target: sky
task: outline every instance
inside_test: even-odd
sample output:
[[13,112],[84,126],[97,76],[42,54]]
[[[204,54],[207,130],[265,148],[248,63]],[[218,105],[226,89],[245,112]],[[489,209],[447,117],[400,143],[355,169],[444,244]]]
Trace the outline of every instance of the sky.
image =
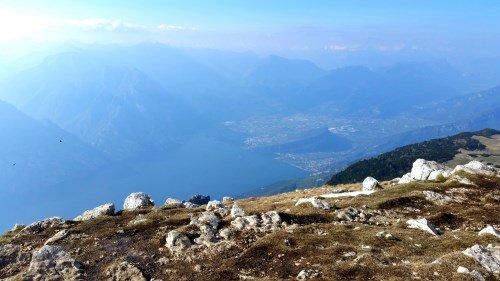
[[277,52],[281,51],[298,52],[322,51],[340,53],[373,50],[380,52],[424,52],[487,55],[497,55],[500,45],[500,1],[480,0],[471,1],[457,0],[428,1],[360,0],[339,1],[333,0],[237,0],[124,1],[112,0],[63,1],[59,0],[0,0],[0,50],[5,54],[25,51],[46,45],[52,45],[70,42],[112,44],[134,44],[142,42],[157,42],[181,46],[200,47],[246,51]]

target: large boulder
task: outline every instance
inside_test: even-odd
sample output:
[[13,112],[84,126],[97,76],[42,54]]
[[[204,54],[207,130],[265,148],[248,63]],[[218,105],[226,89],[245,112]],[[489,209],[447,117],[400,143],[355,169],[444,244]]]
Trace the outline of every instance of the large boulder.
[[44,243],[46,245],[48,245],[56,242],[63,239],[67,236],[68,236],[69,232],[67,229],[63,229],[55,234]]
[[29,267],[28,271],[23,278],[30,280],[84,280],[84,276],[82,270],[82,264],[65,252],[62,247],[46,245],[33,252],[32,258]]
[[18,272],[19,268],[25,266],[29,264],[31,255],[29,251],[23,249],[20,245],[8,244],[0,244],[0,267],[2,274],[13,275]]
[[53,227],[59,227],[64,226],[65,222],[66,221],[59,217],[51,217],[53,218],[49,218],[39,221],[35,222],[25,227],[21,230],[21,232],[29,234],[34,234],[42,231],[48,228]]
[[214,234],[217,232],[218,227],[220,220],[218,216],[214,213],[209,211],[206,211],[202,213],[197,215],[192,216],[191,219],[190,224],[198,226],[201,232],[207,234],[207,233]]
[[493,166],[489,166],[480,162],[476,160],[474,160],[464,165],[458,165],[453,169],[452,173],[463,172],[465,172],[471,174],[476,174],[488,176],[493,176],[496,174],[496,170]]
[[411,174],[412,173],[408,173],[404,175],[398,180],[398,184],[403,184],[410,183],[412,181]]
[[165,200],[164,207],[173,208],[180,208],[184,207],[184,203],[181,200],[173,198],[169,198]]
[[231,226],[239,230],[251,230],[249,229],[257,230],[257,228],[261,225],[261,221],[259,219],[256,215],[252,215],[254,216],[250,216],[238,217],[234,220],[231,222]]
[[124,210],[133,210],[146,207],[153,206],[154,206],[154,202],[150,197],[150,196],[145,193],[141,192],[134,192],[129,195],[125,200],[123,207]]
[[432,223],[430,223],[427,219],[423,218],[419,219],[411,219],[406,222],[408,226],[408,228],[419,229],[423,230],[435,236],[437,236],[440,234],[439,232]]
[[262,224],[263,228],[267,230],[272,230],[276,229],[281,225],[282,221],[281,217],[277,211],[268,211],[268,212],[261,214]]
[[115,211],[115,207],[113,203],[107,203],[105,204],[97,207],[91,210],[86,211],[81,215],[75,218],[74,221],[84,221],[107,215],[111,216],[114,215]]
[[434,171],[443,171],[443,173],[450,170],[451,169],[446,166],[438,163],[434,161],[428,161],[424,159],[418,159],[413,163],[411,173],[411,179],[414,180],[428,180],[430,175]]
[[463,251],[464,254],[475,259],[477,261],[486,269],[491,272],[496,273],[500,273],[500,249],[497,247],[485,248],[480,245],[475,245]]
[[500,238],[500,232],[492,226],[490,225],[488,225],[479,232],[479,234],[480,236],[485,235],[492,235],[498,238]]
[[379,185],[379,183],[375,178],[371,177],[366,177],[368,178],[365,178],[362,184],[363,187],[362,188],[363,191],[372,191],[376,189]]

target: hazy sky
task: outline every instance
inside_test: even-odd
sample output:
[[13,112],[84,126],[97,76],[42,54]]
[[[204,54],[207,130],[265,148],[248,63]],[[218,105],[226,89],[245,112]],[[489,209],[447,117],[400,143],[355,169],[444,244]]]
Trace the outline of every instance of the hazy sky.
[[500,0],[445,0],[435,1],[417,0],[413,1],[371,0],[320,1],[306,0],[212,0],[147,1],[101,0],[71,1],[54,0],[10,1],[0,0],[0,45],[3,52],[35,47],[39,44],[70,42],[99,43],[133,43],[153,41],[185,46],[197,46],[224,49],[266,51],[272,52],[278,50],[304,51],[319,50],[335,52],[351,52],[370,49],[382,52],[395,52],[404,51],[474,53],[478,55],[496,55],[500,47]]

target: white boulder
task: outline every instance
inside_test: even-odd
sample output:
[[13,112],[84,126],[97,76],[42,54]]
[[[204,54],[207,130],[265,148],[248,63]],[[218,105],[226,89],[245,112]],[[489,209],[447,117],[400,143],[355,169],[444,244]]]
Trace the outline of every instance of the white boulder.
[[282,221],[282,220],[278,212],[276,211],[268,211],[268,212],[261,214],[262,224],[263,228],[267,229],[268,230],[273,230],[279,227]]
[[207,203],[206,210],[209,211],[213,211],[219,208],[224,208],[224,206],[220,201],[216,200],[212,200]]
[[113,203],[107,203],[105,204],[97,207],[91,210],[86,211],[81,215],[75,218],[74,221],[84,221],[107,215],[111,216],[114,215],[115,211],[115,207]]
[[167,198],[164,204],[164,207],[173,208],[180,208],[184,207],[184,203],[181,200],[173,198]]
[[491,272],[496,273],[500,273],[500,249],[496,248],[485,248],[479,245],[475,245],[463,251],[464,254],[475,259],[477,261],[486,269]]
[[408,173],[404,175],[399,179],[398,184],[403,184],[410,183],[412,181],[411,174],[412,173]]
[[464,165],[458,165],[453,169],[452,173],[456,173],[462,171],[471,174],[476,174],[488,176],[494,176],[496,173],[496,169],[493,167],[482,163],[476,160],[474,160]]
[[134,192],[129,195],[125,200],[123,207],[124,210],[133,210],[145,207],[154,206],[154,202],[150,197],[150,196],[145,193],[141,192]]
[[406,222],[408,226],[408,228],[420,229],[425,231],[435,236],[438,236],[439,234],[438,230],[435,227],[435,226],[430,223],[427,219],[423,218],[419,219],[411,219]]
[[70,232],[66,229],[63,229],[55,234],[44,243],[44,245],[46,245],[54,243],[66,237],[69,233]]
[[375,178],[371,177],[366,177],[368,178],[365,178],[362,184],[363,185],[362,190],[365,191],[372,191],[376,189],[379,185],[379,183]]
[[447,171],[451,169],[446,166],[438,163],[434,161],[428,161],[424,159],[418,159],[413,163],[411,173],[411,179],[414,180],[428,180],[428,179],[430,175],[433,171],[440,171],[438,170]]
[[487,226],[479,232],[479,234],[480,236],[485,235],[492,235],[498,237],[496,238],[500,238],[500,232],[492,226],[490,225]]
[[224,203],[230,203],[234,202],[234,198],[233,197],[229,197],[225,196],[222,201]]

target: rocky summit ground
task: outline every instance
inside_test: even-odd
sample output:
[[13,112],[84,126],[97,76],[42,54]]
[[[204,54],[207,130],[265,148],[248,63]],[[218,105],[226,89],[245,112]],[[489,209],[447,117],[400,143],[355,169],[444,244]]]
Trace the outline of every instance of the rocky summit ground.
[[269,197],[234,200],[230,198],[201,205],[170,199],[162,206],[153,206],[153,201],[145,193],[134,193],[127,198],[122,211],[115,212],[113,204],[108,204],[86,212],[74,220],[51,218],[26,226],[18,226],[0,237],[0,279],[11,280],[300,280],[500,280],[500,238],[497,230],[500,226],[500,177],[497,169],[477,162],[452,169],[431,161],[416,160],[411,173],[403,178],[380,183],[370,178],[358,184],[332,186],[296,191]]

